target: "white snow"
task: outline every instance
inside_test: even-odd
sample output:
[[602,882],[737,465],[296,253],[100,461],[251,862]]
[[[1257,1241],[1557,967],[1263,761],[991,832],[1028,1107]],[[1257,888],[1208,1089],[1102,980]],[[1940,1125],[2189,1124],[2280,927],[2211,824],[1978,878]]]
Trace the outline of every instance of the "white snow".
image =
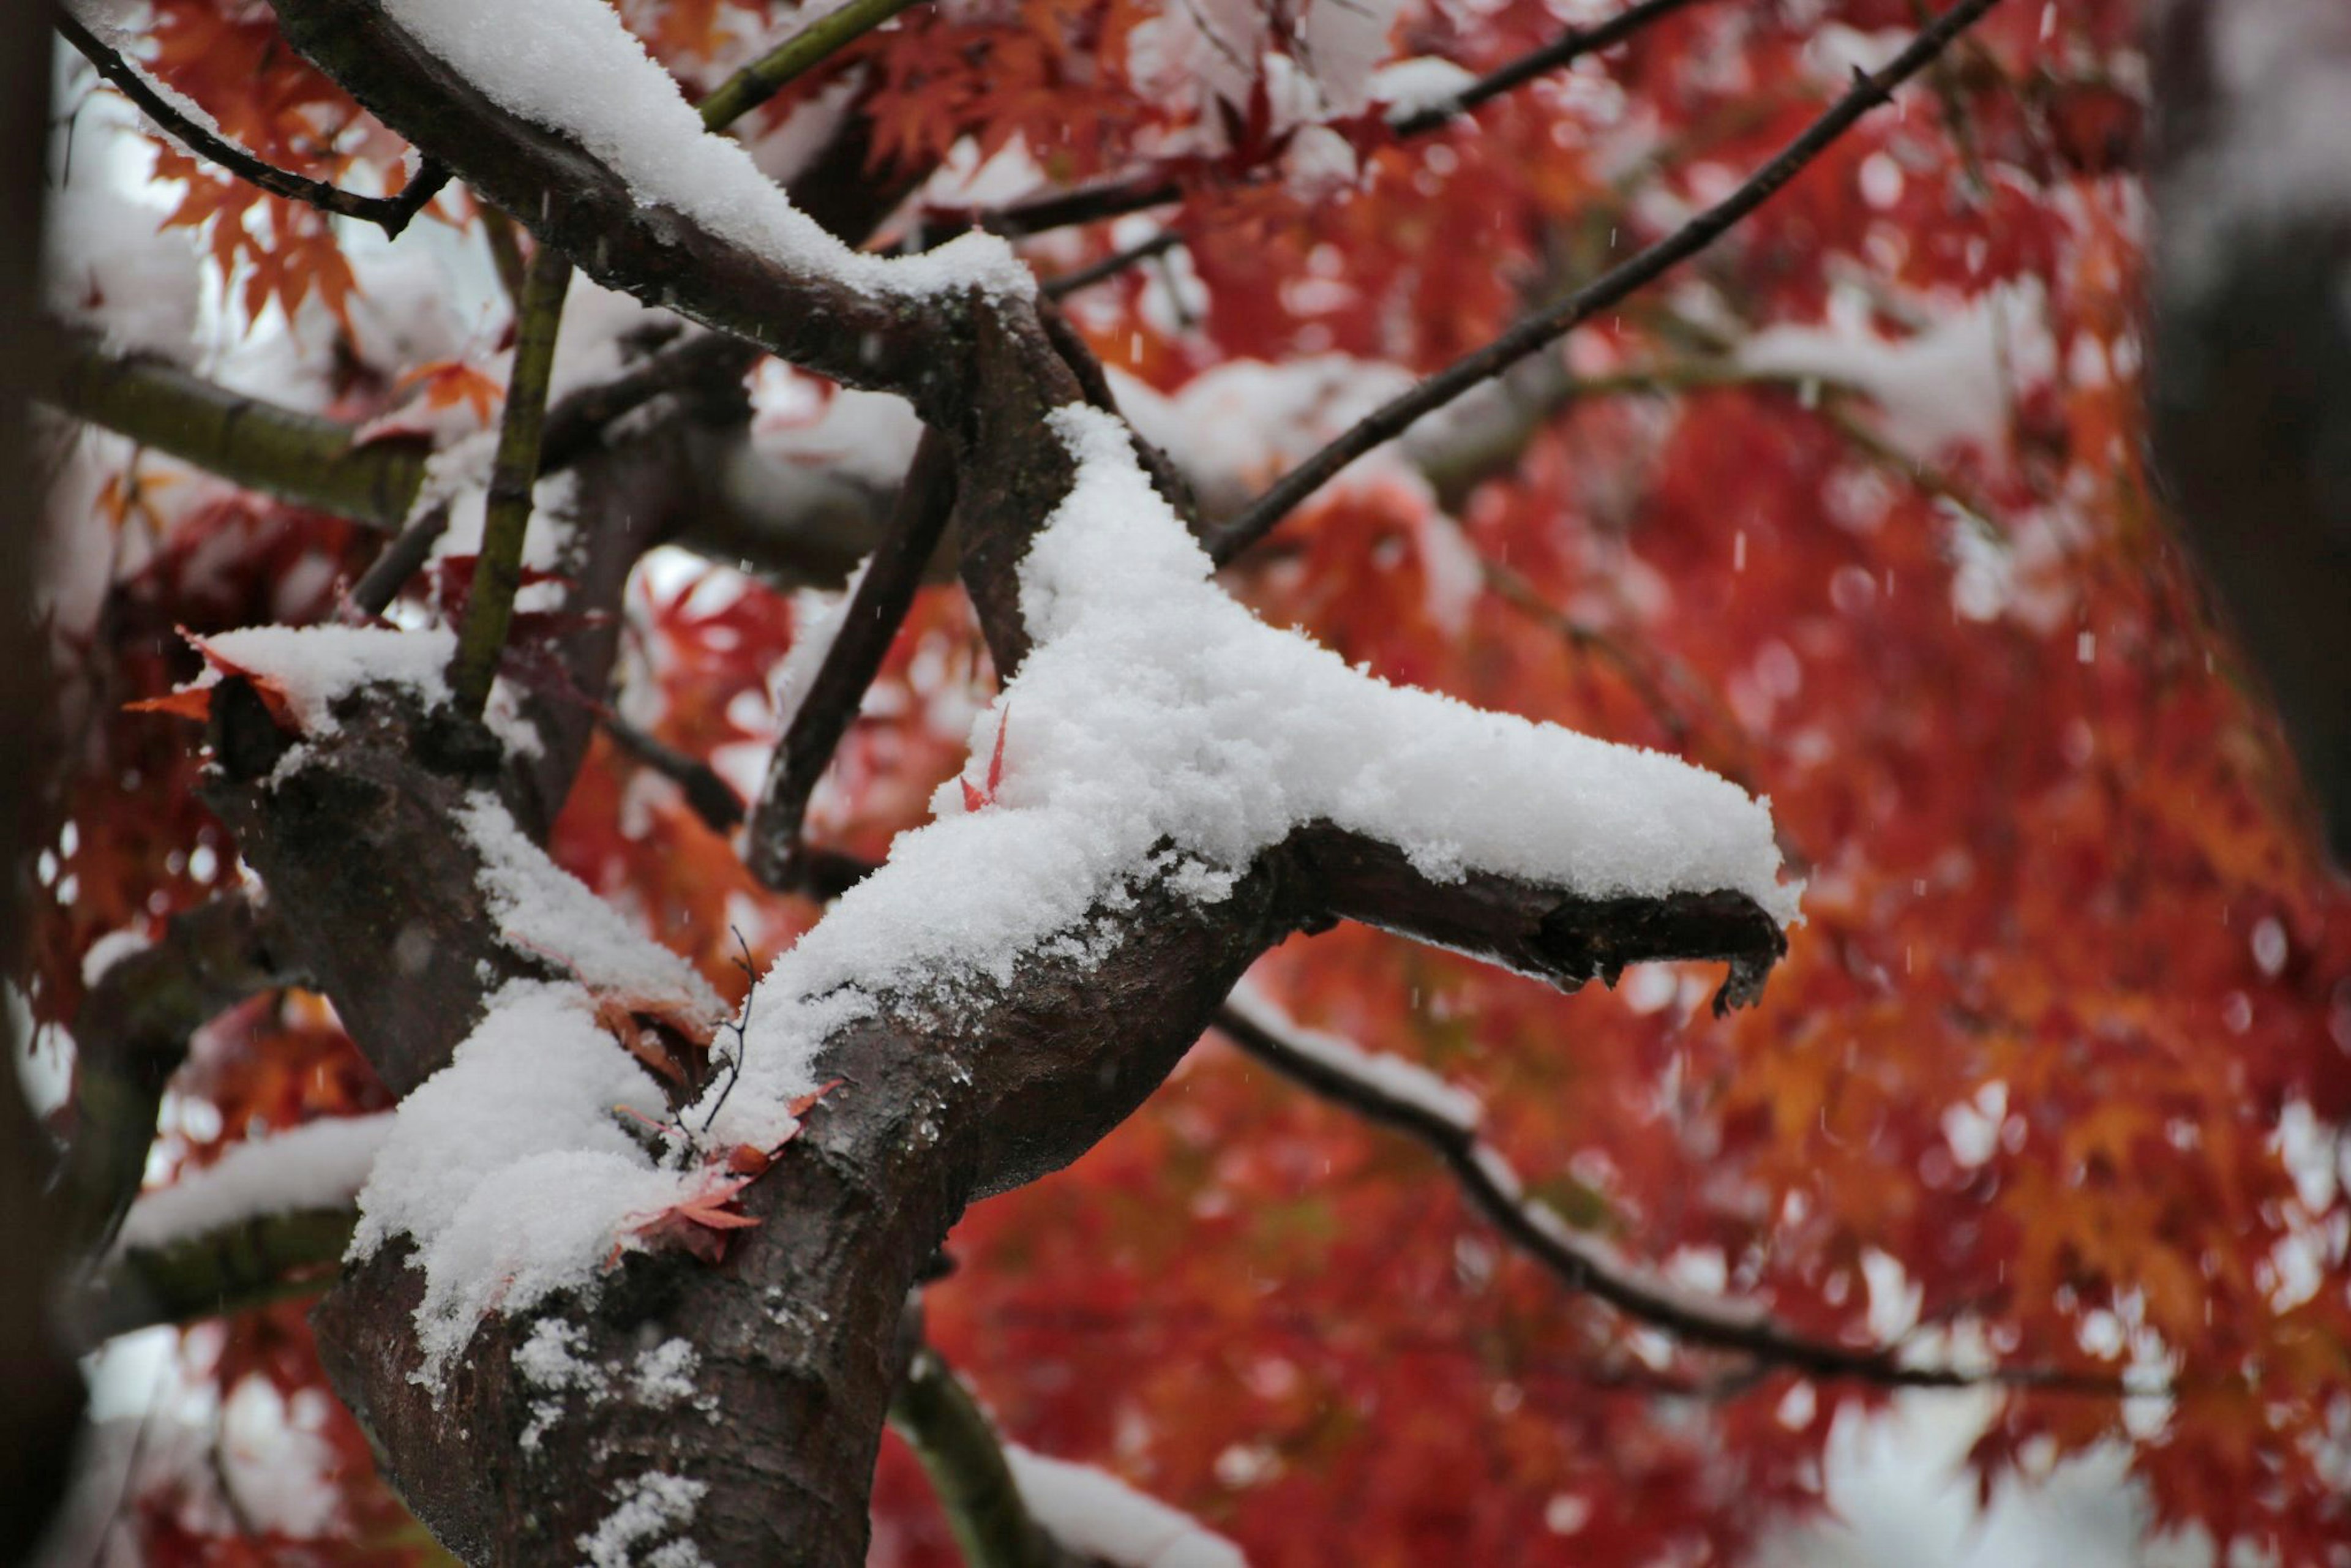
[[653,1568],[697,1568],[706,1561],[688,1539],[663,1540],[678,1534],[690,1525],[707,1488],[704,1483],[655,1471],[638,1477],[592,1533],[580,1535],[574,1543],[592,1568],[633,1568],[642,1563]]
[[392,1113],[382,1113],[322,1120],[232,1145],[213,1166],[183,1171],[171,1185],[141,1194],[129,1210],[116,1242],[116,1251],[159,1249],[261,1216],[310,1209],[331,1209],[349,1204],[365,1181],[377,1155],[392,1130]]
[[650,1218],[694,1193],[701,1175],[663,1171],[622,1126],[620,1107],[657,1121],[665,1110],[658,1085],[597,1022],[590,996],[577,984],[516,981],[501,989],[451,1062],[404,1100],[360,1202],[361,1217],[351,1255],[364,1259],[398,1236],[413,1239],[427,1286],[416,1315],[426,1382],[434,1380],[489,1312],[525,1310],[552,1292],[590,1284],[613,1252],[638,1245],[627,1228],[632,1218]]
[[1478,1098],[1415,1062],[1389,1053],[1367,1052],[1346,1039],[1298,1025],[1246,983],[1228,995],[1228,1007],[1323,1068],[1373,1089],[1387,1098],[1422,1109],[1463,1133],[1475,1132],[1484,1109]]
[[508,812],[493,796],[479,793],[457,815],[457,821],[483,858],[482,886],[507,942],[518,949],[565,965],[590,989],[639,1006],[666,1007],[709,1022],[725,1018],[727,1009],[689,963],[643,936],[620,912],[556,864],[517,827]]
[[[1201,904],[1221,899],[1254,858],[1303,823],[1324,821],[1399,847],[1430,878],[1499,873],[1591,897],[1724,890],[1744,893],[1781,921],[1795,918],[1800,887],[1782,883],[1769,810],[1732,784],[1675,759],[1388,685],[1298,635],[1263,624],[1214,583],[1208,559],[1143,474],[1120,423],[1074,406],[1049,416],[1078,463],[1077,478],[1020,566],[1021,608],[1035,644],[1026,664],[973,727],[969,785],[983,788],[1000,736],[1005,768],[992,800],[967,810],[957,783],[942,788],[932,824],[899,837],[884,869],[854,887],[762,979],[738,1084],[682,1117],[716,1142],[774,1147],[796,1127],[789,1104],[816,1086],[815,1058],[829,1037],[893,995],[949,1006],[1043,956],[1091,960],[1106,935],[1099,915],[1153,881]],[[360,1253],[407,1233],[429,1281],[418,1321],[431,1371],[462,1346],[481,1314],[591,1283],[638,1220],[676,1205],[716,1174],[664,1172],[613,1121],[615,1103],[659,1116],[653,1082],[596,1022],[589,988],[660,997],[684,972],[543,858],[485,797],[466,812],[464,825],[490,862],[486,885],[513,938],[575,966],[580,984],[507,986],[453,1062],[409,1099],[361,1202]],[[1451,1113],[1468,1107],[1397,1065],[1370,1071]]]
[[1246,1558],[1238,1546],[1179,1511],[1133,1489],[1115,1477],[1092,1467],[1054,1459],[1008,1442],[1004,1449],[1008,1468],[1034,1521],[1065,1548],[1122,1568],[1246,1568]]
[[192,232],[162,228],[167,211],[131,201],[108,184],[84,180],[60,185],[50,197],[43,234],[43,296],[46,308],[62,319],[97,331],[107,350],[119,353],[149,353],[183,364],[193,359],[200,306],[200,260]]
[[1473,73],[1454,62],[1435,57],[1416,57],[1382,67],[1372,74],[1368,89],[1371,99],[1386,106],[1389,121],[1397,123],[1429,110],[1448,105],[1479,79]]
[[921,256],[888,259],[854,251],[796,208],[737,141],[707,131],[676,84],[603,0],[385,0],[390,17],[506,110],[566,134],[616,172],[645,206],[665,206],[789,269],[833,280],[877,296],[911,298],[976,287],[1008,298],[1027,298],[1034,277],[1001,239],[973,233]]
[[152,946],[152,939],[143,927],[135,925],[107,932],[90,943],[81,958],[80,974],[85,989],[97,986],[110,968]]

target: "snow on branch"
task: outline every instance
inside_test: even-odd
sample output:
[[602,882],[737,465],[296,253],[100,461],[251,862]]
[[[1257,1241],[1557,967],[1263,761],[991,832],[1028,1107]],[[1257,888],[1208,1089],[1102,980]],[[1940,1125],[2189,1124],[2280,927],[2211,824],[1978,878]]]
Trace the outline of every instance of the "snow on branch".
[[798,209],[738,142],[711,132],[674,80],[603,0],[504,0],[493,6],[473,0],[384,0],[384,12],[428,49],[507,111],[562,133],[623,179],[642,206],[667,208],[788,269],[888,298],[914,298],[977,289],[1012,299],[1029,297],[1034,278],[1000,239],[974,235],[915,257],[884,258],[853,250]]
[[360,1188],[392,1126],[392,1113],[321,1120],[235,1145],[214,1165],[183,1172],[169,1185],[142,1194],[131,1207],[117,1239],[116,1251],[161,1249],[256,1217],[308,1209],[330,1209],[347,1206]]

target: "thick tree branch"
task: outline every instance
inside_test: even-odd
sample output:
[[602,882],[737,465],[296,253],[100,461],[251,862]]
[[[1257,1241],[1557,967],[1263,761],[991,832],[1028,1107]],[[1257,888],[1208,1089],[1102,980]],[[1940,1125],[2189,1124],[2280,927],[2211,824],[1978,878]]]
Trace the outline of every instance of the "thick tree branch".
[[935,433],[925,433],[888,525],[841,614],[833,638],[804,693],[799,693],[789,723],[776,749],[750,828],[747,862],[754,875],[768,886],[781,888],[797,881],[801,832],[808,802],[900,629],[956,504],[954,461],[949,444]]
[[1255,504],[1214,536],[1212,552],[1221,564],[1259,539],[1302,501],[1356,459],[1405,432],[1408,427],[1638,290],[1702,250],[1778,192],[1870,110],[1891,101],[1892,89],[1922,68],[1998,0],[1960,0],[1877,72],[1857,73],[1852,89],[1777,155],[1722,201],[1583,288],[1522,319],[1491,342],[1436,372],[1358,423],[1268,488]]
[[110,82],[190,152],[271,194],[308,204],[330,214],[366,221],[380,226],[387,237],[396,237],[448,182],[448,169],[429,161],[414,172],[400,193],[387,197],[364,196],[277,167],[238,147],[191,118],[149,82],[144,75],[60,6],[54,19],[57,31]]
[[517,319],[517,340],[485,513],[483,536],[451,675],[451,686],[460,711],[477,717],[486,704],[505,644],[521,580],[523,550],[540,465],[540,446],[551,367],[572,266],[559,251],[542,247],[529,263]]
[[430,445],[420,438],[396,437],[360,443],[352,426],[232,392],[152,357],[118,355],[71,334],[61,376],[50,399],[61,410],[204,469],[244,487],[387,530],[402,526],[422,482]]

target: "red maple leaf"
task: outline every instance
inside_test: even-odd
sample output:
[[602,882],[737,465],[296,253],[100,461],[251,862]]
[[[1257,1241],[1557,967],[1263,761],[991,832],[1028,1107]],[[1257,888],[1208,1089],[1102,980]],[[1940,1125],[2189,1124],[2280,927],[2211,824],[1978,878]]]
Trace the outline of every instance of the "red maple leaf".
[[[238,676],[246,680],[261,698],[272,720],[282,729],[298,732],[301,727],[293,712],[290,697],[281,684],[221,654],[210,641],[180,626],[179,632],[204,657],[210,670],[221,677]],[[213,697],[219,685],[216,681],[184,685],[165,695],[124,704],[124,712],[171,714],[205,723],[209,720]]]
[[1003,776],[1004,749],[1008,723],[1008,704],[998,726],[984,787],[976,787],[967,779],[960,779],[965,807],[968,812],[993,803]]

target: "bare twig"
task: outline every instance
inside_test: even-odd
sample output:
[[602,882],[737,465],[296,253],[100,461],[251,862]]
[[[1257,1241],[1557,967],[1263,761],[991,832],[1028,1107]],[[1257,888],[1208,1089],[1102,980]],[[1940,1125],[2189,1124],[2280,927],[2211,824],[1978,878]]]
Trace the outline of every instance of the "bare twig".
[[1488,101],[1590,54],[1614,47],[1664,16],[1687,7],[1693,0],[1643,0],[1605,21],[1588,28],[1570,28],[1552,43],[1512,60],[1448,97],[1391,121],[1391,128],[1398,137],[1412,137],[1437,130]]
[[1570,1287],[1594,1296],[1633,1319],[1695,1345],[1745,1354],[1772,1366],[1813,1377],[1850,1379],[1885,1386],[1924,1387],[2015,1386],[2108,1396],[2144,1392],[2111,1375],[2043,1368],[1989,1368],[1980,1371],[1903,1364],[1896,1346],[1854,1347],[1803,1338],[1735,1303],[1701,1298],[1646,1277],[1592,1238],[1576,1233],[1550,1207],[1528,1196],[1510,1163],[1480,1136],[1477,1117],[1437,1095],[1403,1092],[1375,1073],[1358,1070],[1354,1050],[1314,1049],[1260,1005],[1228,1003],[1216,1014],[1215,1027],[1248,1053],[1322,1097],[1420,1142],[1441,1158],[1468,1198],[1508,1239]]
[[193,120],[118,52],[96,36],[62,7],[54,18],[58,32],[107,79],[190,152],[271,194],[297,201],[334,214],[377,224],[388,237],[396,237],[446,183],[450,174],[444,166],[429,161],[418,167],[399,193],[382,197],[366,196],[271,165]]
[[422,569],[440,538],[446,532],[450,510],[445,504],[429,507],[384,544],[347,595],[350,618],[361,622],[382,614],[413,576]]
[[544,246],[531,259],[517,318],[517,336],[497,450],[486,498],[482,545],[476,561],[467,609],[451,673],[451,685],[460,711],[477,716],[486,706],[497,669],[520,584],[523,549],[538,475],[550,369],[572,264],[559,249]]
[[1211,553],[1222,564],[1261,538],[1298,505],[1357,458],[1400,434],[1420,418],[1442,407],[1694,256],[1774,194],[1870,110],[1891,100],[1892,89],[1923,68],[1999,0],[1961,0],[1875,73],[1856,72],[1853,87],[1805,131],[1729,195],[1678,229],[1561,301],[1521,319],[1494,340],[1430,376],[1367,416],[1275,483],[1247,510],[1217,532]]
[[1131,267],[1172,251],[1183,243],[1182,236],[1171,228],[1046,282],[1041,288],[1047,298],[1056,301],[1114,276]]
[[927,429],[920,442],[891,520],[842,612],[838,630],[778,746],[750,828],[747,862],[764,884],[779,890],[799,882],[800,831],[809,800],[896,635],[953,508],[956,486],[950,446]]

